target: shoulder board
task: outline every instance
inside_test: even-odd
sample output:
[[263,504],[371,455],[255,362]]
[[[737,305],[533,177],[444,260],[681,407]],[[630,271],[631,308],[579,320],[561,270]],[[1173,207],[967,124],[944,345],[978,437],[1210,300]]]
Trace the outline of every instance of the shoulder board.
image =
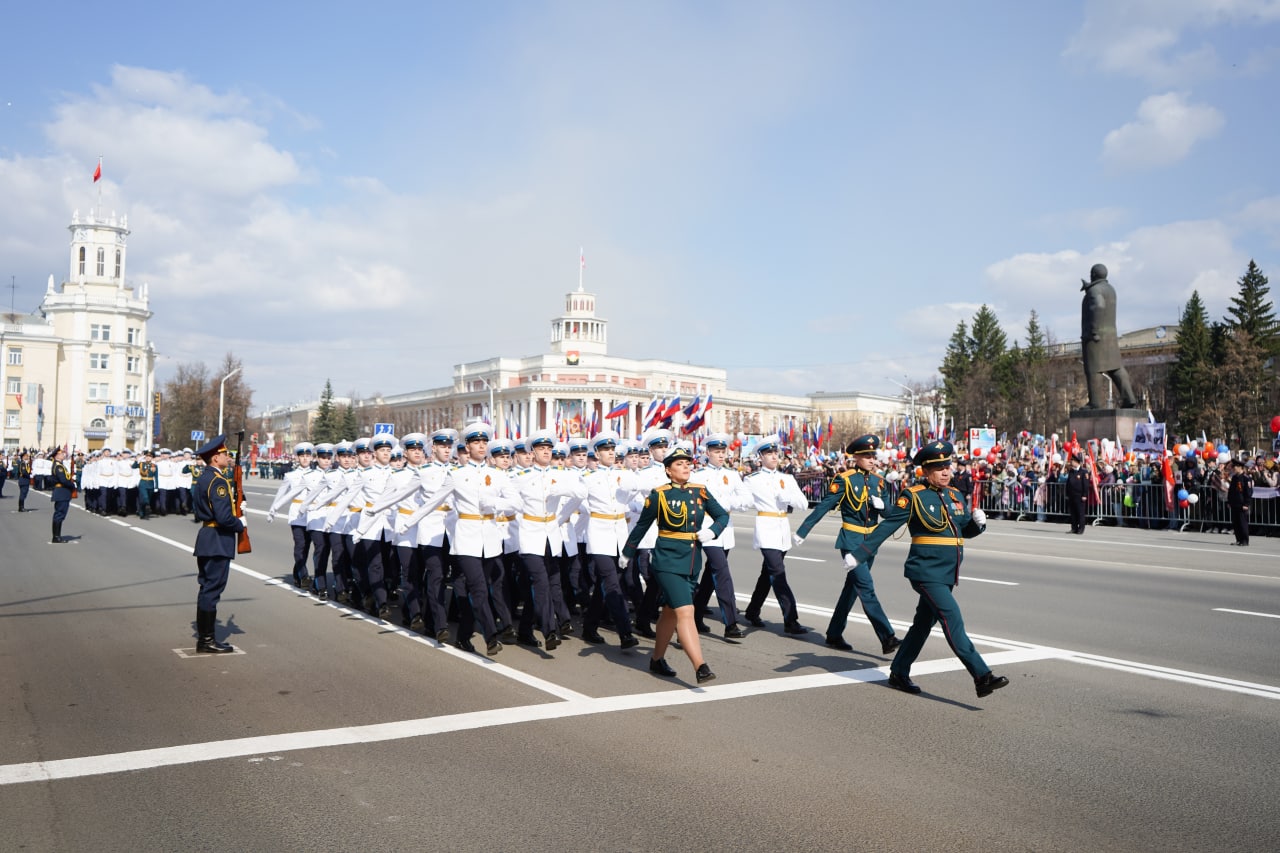
[[672,489],[672,483],[666,483],[668,484],[661,485],[654,488],[654,491],[662,492]]
[[919,492],[924,490],[928,487],[926,485],[917,484],[908,487],[907,492]]
[[754,477],[762,473],[765,469],[758,469],[754,471],[747,475],[747,479]]

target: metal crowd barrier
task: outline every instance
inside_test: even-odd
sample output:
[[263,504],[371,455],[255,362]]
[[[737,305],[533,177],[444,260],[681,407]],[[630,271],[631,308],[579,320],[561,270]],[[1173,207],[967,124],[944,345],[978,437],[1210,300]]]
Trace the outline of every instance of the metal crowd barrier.
[[[1106,484],[1099,487],[1100,503],[1088,505],[1087,517],[1091,523],[1150,529],[1168,529],[1201,532],[1231,532],[1230,512],[1223,493],[1207,484],[1197,489],[1198,501],[1184,508],[1176,506],[1171,512],[1166,509],[1164,484]],[[978,504],[990,518],[1036,522],[1067,523],[1066,485],[1062,481],[1046,483],[1043,505],[1036,501],[1037,483],[989,481],[983,482]],[[1259,535],[1280,535],[1280,500],[1276,490],[1255,486],[1255,494],[1250,507],[1250,529]],[[829,477],[822,472],[802,472],[795,475],[798,483],[809,498],[811,506],[825,497]],[[892,503],[901,487],[901,483],[890,483],[886,504]]]

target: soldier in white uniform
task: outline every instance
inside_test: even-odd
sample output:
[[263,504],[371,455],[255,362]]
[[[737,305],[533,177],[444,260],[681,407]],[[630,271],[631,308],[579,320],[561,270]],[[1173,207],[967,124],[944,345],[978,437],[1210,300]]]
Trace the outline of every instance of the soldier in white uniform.
[[455,560],[455,592],[460,612],[456,646],[466,651],[476,651],[470,639],[478,622],[485,639],[487,653],[492,656],[502,650],[497,624],[490,603],[492,586],[502,587],[503,528],[495,519],[495,515],[508,515],[516,510],[518,500],[507,476],[485,462],[492,431],[487,424],[473,423],[462,431],[467,457],[465,462],[449,472],[441,484],[414,513],[400,523],[404,527],[417,522],[447,503],[456,511],[456,526],[450,541]]
[[163,516],[176,511],[174,497],[175,478],[174,463],[171,450],[167,448],[161,448],[156,463],[156,489],[158,513]]
[[[579,513],[574,515],[566,526],[565,534],[566,540],[565,559],[562,564],[562,591],[570,612],[576,614],[584,610],[590,595],[590,586],[586,579],[588,573],[587,564],[589,560],[586,547],[587,529],[587,516]],[[572,437],[568,442],[567,470],[580,477],[591,469],[591,452],[590,441],[585,437]],[[566,627],[572,627],[570,622]]]
[[84,506],[87,511],[97,514],[99,493],[98,482],[98,473],[100,465],[100,455],[98,451],[91,451],[81,471],[81,490],[84,496]]
[[116,510],[116,463],[110,449],[103,447],[101,453],[98,472],[99,515],[112,515]]
[[133,467],[134,462],[131,451],[127,449],[122,450],[116,465],[117,475],[117,514],[123,516],[129,514],[130,506],[136,507],[136,499],[139,476],[138,469]]
[[[640,600],[633,599],[636,608],[635,619],[635,629],[641,636],[652,639],[657,637],[651,625],[658,617],[658,586],[652,582],[649,566],[652,552],[658,536],[658,528],[654,524],[639,542],[636,558],[630,566],[633,573],[632,594],[638,589],[640,580],[644,581],[644,593]],[[669,481],[663,461],[673,441],[673,435],[670,430],[660,428],[645,434],[642,438],[641,468],[637,472],[637,496],[633,501],[631,509],[637,519],[640,515],[645,500],[651,491]],[[650,462],[645,466],[643,457],[647,452]]]
[[[721,608],[725,639],[741,639],[746,635],[737,622],[736,597],[728,560],[729,553],[735,544],[734,528],[731,522],[718,538],[702,546],[705,568],[694,598],[695,616],[699,633],[710,632],[701,615],[714,591]],[[722,507],[730,512],[755,510],[754,498],[736,470],[725,465],[730,441],[728,434],[715,433],[708,436],[704,443],[708,464],[694,471],[690,478],[691,483],[703,485]],[[708,516],[704,521],[704,530],[711,526],[712,520]]]
[[318,530],[325,535],[329,543],[334,578],[332,599],[344,604],[351,602],[350,590],[355,586],[351,568],[351,557],[354,549],[348,527],[354,523],[349,512],[334,524],[328,522],[329,513],[338,505],[337,500],[355,481],[356,454],[353,442],[341,441],[334,446],[337,465],[326,472],[319,491],[308,503],[308,519],[318,521]]
[[569,618],[556,559],[564,547],[563,536],[572,528],[563,522],[559,509],[563,499],[585,497],[581,476],[575,471],[551,468],[550,463],[555,441],[549,429],[531,434],[528,440],[534,464],[515,478],[515,488],[518,494],[517,520],[521,569],[521,591],[526,603],[519,625],[518,640],[523,645],[539,646],[532,632],[535,619],[544,636],[547,650],[554,650],[562,642],[558,627]]
[[368,512],[383,495],[392,471],[389,461],[396,442],[395,436],[383,433],[368,440],[368,450],[363,453],[357,445],[358,468],[354,483],[337,501],[338,505],[329,511],[328,522],[335,522],[345,514],[354,515],[357,525],[351,536],[354,546],[352,558],[353,571],[363,593],[365,611],[383,620],[391,615],[385,578],[390,546],[384,537],[386,518],[384,514]]
[[182,457],[174,460],[176,470],[175,481],[177,500],[177,512],[181,515],[187,515],[191,513],[192,505],[192,498],[193,470],[196,463],[192,448],[183,448]]
[[561,509],[562,516],[575,509],[587,520],[588,597],[583,624],[583,639],[596,645],[605,642],[598,629],[607,611],[619,635],[620,645],[624,650],[639,644],[632,632],[625,600],[619,582],[618,558],[629,531],[626,515],[627,506],[637,496],[638,482],[635,472],[616,466],[616,450],[621,440],[612,431],[602,431],[591,442],[599,466],[583,475],[584,497],[572,500]]
[[[495,515],[495,521],[501,525],[505,517],[506,522],[503,544],[503,569],[504,575],[503,592],[505,606],[514,619],[523,597],[521,593],[521,570],[519,548],[518,513],[512,513],[504,517]],[[513,466],[513,456],[514,444],[510,439],[496,438],[489,443],[489,456],[490,464],[507,475],[512,481],[514,487],[516,472]]]
[[327,487],[329,470],[333,467],[334,445],[330,443],[319,443],[314,446],[316,465],[303,475],[305,485],[304,508],[306,533],[311,545],[312,561],[312,573],[311,590],[322,602],[329,599],[328,571],[333,548],[325,529],[326,515],[323,511],[311,510],[310,503]]
[[[303,476],[310,470],[315,446],[305,441],[294,445],[295,465],[286,475],[274,498],[267,514],[267,522],[272,523],[279,513],[286,510],[293,542],[293,555],[292,578],[297,588],[309,588],[310,582],[307,561],[310,545],[307,533],[305,508],[309,484]],[[170,482],[172,485],[172,465],[170,464]]]
[[746,477],[744,482],[752,496],[756,513],[754,547],[762,553],[763,565],[756,586],[744,615],[748,622],[755,627],[765,627],[765,622],[760,617],[761,608],[771,587],[784,616],[784,629],[788,634],[799,635],[807,633],[808,629],[799,624],[796,600],[787,582],[784,560],[786,552],[792,545],[792,533],[787,515],[792,509],[807,510],[808,500],[793,476],[779,470],[779,445],[776,439],[764,439],[756,448],[761,460],[761,468]]

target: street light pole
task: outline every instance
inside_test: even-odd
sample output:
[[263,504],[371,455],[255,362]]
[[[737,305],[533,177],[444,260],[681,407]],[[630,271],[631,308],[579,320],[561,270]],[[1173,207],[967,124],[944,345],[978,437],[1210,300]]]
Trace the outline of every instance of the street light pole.
[[488,415],[491,427],[494,431],[496,438],[497,434],[498,426],[494,409],[494,388],[487,380],[482,377],[480,379],[489,392],[489,400]]
[[915,390],[908,386],[891,378],[886,376],[884,378],[898,385],[908,392],[910,396],[910,402],[912,423],[913,435],[913,447],[915,442],[915,438],[919,433],[919,427],[916,408],[916,394]]
[[227,381],[241,371],[242,367],[237,367],[221,379],[220,385],[219,404],[218,427],[218,436],[223,434],[225,390],[225,385]]

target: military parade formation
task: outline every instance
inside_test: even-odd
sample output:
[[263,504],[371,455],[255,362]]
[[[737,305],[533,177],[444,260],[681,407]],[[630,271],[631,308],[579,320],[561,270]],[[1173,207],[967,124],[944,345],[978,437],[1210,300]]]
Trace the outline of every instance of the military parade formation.
[[[909,669],[933,624],[940,621],[952,649],[971,671],[980,697],[1008,683],[990,672],[969,643],[953,596],[965,540],[985,530],[985,516],[948,484],[955,453],[948,442],[932,442],[916,454],[923,478],[886,509],[887,482],[877,472],[880,437],[864,435],[847,446],[848,465],[813,509],[793,476],[780,470],[778,441],[767,438],[754,448],[760,467],[744,476],[726,463],[731,437],[712,433],[695,449],[665,429],[652,429],[633,442],[608,431],[563,442],[549,429],[515,440],[495,437],[489,424],[477,421],[463,428],[294,446],[294,461],[266,511],[268,522],[286,521],[293,543],[290,579],[298,589],[473,653],[495,656],[509,643],[552,652],[576,637],[590,644],[607,644],[606,629],[624,650],[652,640],[649,671],[668,678],[677,674],[664,655],[673,638],[689,658],[699,684],[716,678],[702,654],[699,636],[713,631],[706,621],[714,596],[724,637],[737,643],[767,625],[760,612],[771,591],[782,612],[785,635],[806,635],[786,576],[785,557],[827,513],[839,508],[842,523],[836,542],[847,575],[824,640],[833,649],[852,651],[844,635],[849,612],[859,598],[885,655],[896,653],[890,686],[914,694]],[[912,631],[900,642],[875,594],[870,570],[880,543],[905,523],[912,531],[906,576],[921,597]],[[728,560],[735,544],[731,513],[747,513],[753,520],[753,548],[760,553],[760,575],[745,611],[739,612]],[[218,513],[197,502],[196,521],[216,526]],[[238,500],[231,488],[221,507],[224,521]],[[196,455],[203,457],[226,441],[221,435]],[[243,518],[225,525],[225,536],[242,530]],[[794,534],[789,516],[808,512]]]

